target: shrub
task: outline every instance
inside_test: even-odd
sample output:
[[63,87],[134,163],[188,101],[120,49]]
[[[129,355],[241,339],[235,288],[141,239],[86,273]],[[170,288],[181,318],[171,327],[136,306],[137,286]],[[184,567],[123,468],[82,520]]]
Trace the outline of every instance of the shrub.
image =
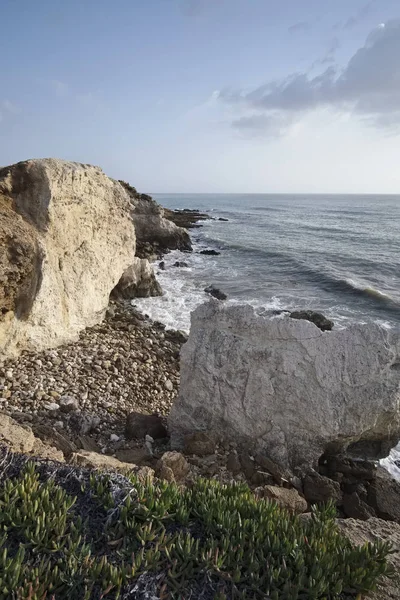
[[34,465],[30,462],[17,477],[6,480],[0,493],[0,599],[39,600],[74,600],[134,598],[141,577],[150,577],[160,598],[195,598],[201,596],[218,600],[263,598],[272,600],[339,599],[345,594],[356,595],[373,589],[380,576],[389,573],[386,559],[391,547],[385,543],[369,544],[356,548],[339,532],[335,523],[335,508],[331,505],[314,510],[311,518],[305,521],[267,500],[256,499],[244,484],[222,485],[214,481],[199,479],[187,490],[166,482],[142,483],[133,476],[124,480],[129,486],[117,488],[109,475],[92,474],[80,491],[90,499],[101,518],[94,529],[89,519],[83,521],[78,514],[76,500],[53,480],[41,481]]

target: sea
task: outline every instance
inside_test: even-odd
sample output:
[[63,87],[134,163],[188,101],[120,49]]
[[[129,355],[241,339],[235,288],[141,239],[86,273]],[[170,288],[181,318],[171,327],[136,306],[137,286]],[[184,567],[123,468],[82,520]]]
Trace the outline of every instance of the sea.
[[[135,304],[153,319],[163,322],[167,327],[188,331],[190,327],[190,313],[208,297],[203,288],[212,284],[227,294],[229,303],[249,303],[261,314],[276,310],[310,309],[321,312],[334,321],[336,329],[355,322],[364,323],[375,322],[388,329],[400,329],[400,195],[342,195],[212,194],[155,194],[154,198],[163,206],[173,209],[196,209],[208,213],[211,219],[202,222],[202,227],[190,230],[194,250],[192,254],[174,251],[164,257],[165,271],[155,265],[157,277],[164,291],[163,297],[135,300]],[[387,460],[386,466],[400,479],[400,447]],[[212,248],[221,254],[215,256],[201,255],[199,251]],[[173,267],[177,261],[186,263],[186,267]]]

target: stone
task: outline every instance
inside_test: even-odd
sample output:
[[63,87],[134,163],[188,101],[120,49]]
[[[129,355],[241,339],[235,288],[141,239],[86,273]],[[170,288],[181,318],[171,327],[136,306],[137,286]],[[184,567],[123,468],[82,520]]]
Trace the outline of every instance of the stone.
[[40,424],[36,425],[32,425],[35,436],[42,440],[46,445],[53,446],[59,450],[61,450],[65,458],[69,459],[72,455],[77,449],[77,447],[74,443],[70,441],[58,431],[55,428],[45,424]]
[[[292,474],[292,473],[268,457],[260,453],[255,455],[255,460],[260,467],[271,475],[278,484],[282,484],[282,481],[286,482],[290,482],[296,479]],[[297,485],[294,487],[298,487]]]
[[203,456],[210,455],[214,454],[216,449],[216,443],[214,438],[205,432],[196,432],[185,437],[184,444],[184,452],[189,455]]
[[65,413],[75,412],[75,411],[79,410],[79,403],[76,397],[69,395],[62,395],[59,399],[60,410]]
[[120,438],[119,436],[115,434],[111,434],[110,437],[110,441],[113,442],[117,442],[121,439]]
[[183,268],[187,268],[189,265],[184,261],[176,261],[173,265],[174,267]]
[[199,254],[212,256],[216,256],[220,255],[220,251],[219,253],[218,251],[211,249],[200,250]]
[[156,245],[160,251],[179,249],[180,250],[191,250],[192,248],[189,235],[186,230],[176,225],[165,217],[165,210],[156,201],[146,194],[139,194],[131,186],[120,180],[121,185],[124,187],[128,194],[131,202],[131,212],[134,224],[138,246],[143,246],[146,244]]
[[343,533],[350,541],[355,546],[360,546],[368,543],[385,542],[389,543],[392,548],[392,552],[388,557],[388,562],[392,568],[393,574],[391,578],[385,577],[381,578],[378,582],[376,591],[372,592],[368,595],[369,600],[400,600],[400,525],[396,523],[382,520],[378,518],[371,518],[366,521],[351,519],[338,519],[337,523]]
[[377,471],[376,478],[371,483],[368,489],[368,494],[367,499],[368,503],[375,511],[378,517],[388,520],[400,523],[400,482],[394,479],[383,467],[379,467]]
[[230,471],[233,475],[237,475],[241,470],[241,464],[236,450],[232,450],[229,454],[227,458],[227,461],[226,466],[229,472]]
[[342,495],[340,485],[339,483],[324,476],[315,471],[310,470],[302,479],[304,495],[307,500],[311,505],[316,504],[325,503],[331,500],[336,504],[341,504],[342,500]]
[[225,300],[227,299],[227,295],[218,288],[216,288],[216,287],[212,285],[205,288],[204,291],[215,298],[219,300]]
[[132,463],[139,465],[146,465],[150,466],[154,464],[154,460],[146,447],[139,448],[122,448],[116,451],[116,456],[121,462]]
[[53,412],[57,411],[60,409],[60,405],[56,403],[44,403],[43,407],[47,410]]
[[166,438],[168,434],[163,422],[162,418],[156,415],[143,414],[138,412],[132,412],[127,416],[126,423],[125,432],[127,439],[135,439],[144,440],[146,435],[150,435],[154,440],[159,439]]
[[333,329],[334,323],[330,320],[320,313],[308,310],[306,311],[294,311],[289,314],[290,317],[294,319],[302,319],[307,320],[313,323],[320,329],[323,331],[329,331]]
[[97,167],[53,159],[27,160],[0,170],[0,356],[15,356],[26,350],[36,351],[76,340],[80,331],[101,321],[105,314],[111,292],[132,260],[135,249],[135,233],[128,194],[119,183],[109,178]]
[[172,391],[174,388],[173,384],[170,379],[167,379],[165,382],[165,387],[168,391]]
[[306,512],[308,507],[307,501],[299,493],[296,489],[280,487],[270,485],[264,486],[264,497],[272,500],[281,506],[281,507],[286,509],[293,513],[300,514]]
[[128,463],[124,463],[113,457],[89,451],[81,450],[78,452],[74,453],[71,462],[79,466],[84,467],[103,470],[114,470],[125,473],[132,471],[134,465]]
[[18,424],[15,420],[8,416],[0,413],[0,444],[6,445],[12,452],[23,453],[27,454],[31,453],[34,447],[35,439],[34,433],[30,427]]
[[115,299],[129,299],[159,296],[163,294],[161,286],[156,279],[153,267],[147,259],[135,257],[131,266],[126,269],[122,275],[117,285],[112,292],[111,297]]
[[349,494],[345,493],[343,496],[343,511],[346,517],[357,519],[366,520],[376,515],[374,510],[369,506],[361,499],[356,491]]
[[257,315],[251,306],[229,305],[212,300],[192,312],[189,340],[181,349],[181,371],[179,396],[172,408],[168,423],[173,448],[182,449],[185,436],[196,431],[218,431],[226,438],[248,448],[253,455],[263,454],[281,466],[292,471],[301,466],[316,467],[321,456],[349,452],[353,458],[374,459],[385,457],[400,438],[400,369],[400,336],[396,331],[385,329],[375,324],[355,324],[343,329],[323,332],[311,322],[283,316],[275,317]]
[[99,426],[101,421],[100,417],[92,415],[88,413],[72,413],[69,420],[69,425],[73,431],[75,431],[78,435],[82,436],[86,435]]
[[[183,455],[180,452],[170,451],[163,454],[159,461],[157,469],[158,476],[167,480],[168,481],[175,481],[179,483],[184,481],[190,470],[190,466]],[[171,471],[173,476],[171,480]]]
[[39,438],[35,438],[34,445],[32,450],[32,454],[36,457],[47,460],[49,460],[63,463],[65,461],[63,452],[53,446],[48,445],[42,442]]

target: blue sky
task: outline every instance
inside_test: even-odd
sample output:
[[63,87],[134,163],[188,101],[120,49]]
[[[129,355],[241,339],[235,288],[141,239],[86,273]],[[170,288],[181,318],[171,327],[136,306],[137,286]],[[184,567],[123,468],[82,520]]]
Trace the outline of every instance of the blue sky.
[[1,0],[0,166],[30,158],[51,156],[100,165],[109,176],[126,179],[143,192],[319,192],[400,193],[400,1],[394,0],[157,0]]

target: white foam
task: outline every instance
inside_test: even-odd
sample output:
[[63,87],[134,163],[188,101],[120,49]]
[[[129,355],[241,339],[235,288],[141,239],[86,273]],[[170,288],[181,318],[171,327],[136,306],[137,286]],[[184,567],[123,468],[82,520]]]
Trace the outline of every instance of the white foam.
[[400,468],[396,465],[395,460],[400,464],[400,444],[398,444],[391,452],[388,457],[380,461],[380,463],[383,467],[387,469],[394,479],[400,481]]

